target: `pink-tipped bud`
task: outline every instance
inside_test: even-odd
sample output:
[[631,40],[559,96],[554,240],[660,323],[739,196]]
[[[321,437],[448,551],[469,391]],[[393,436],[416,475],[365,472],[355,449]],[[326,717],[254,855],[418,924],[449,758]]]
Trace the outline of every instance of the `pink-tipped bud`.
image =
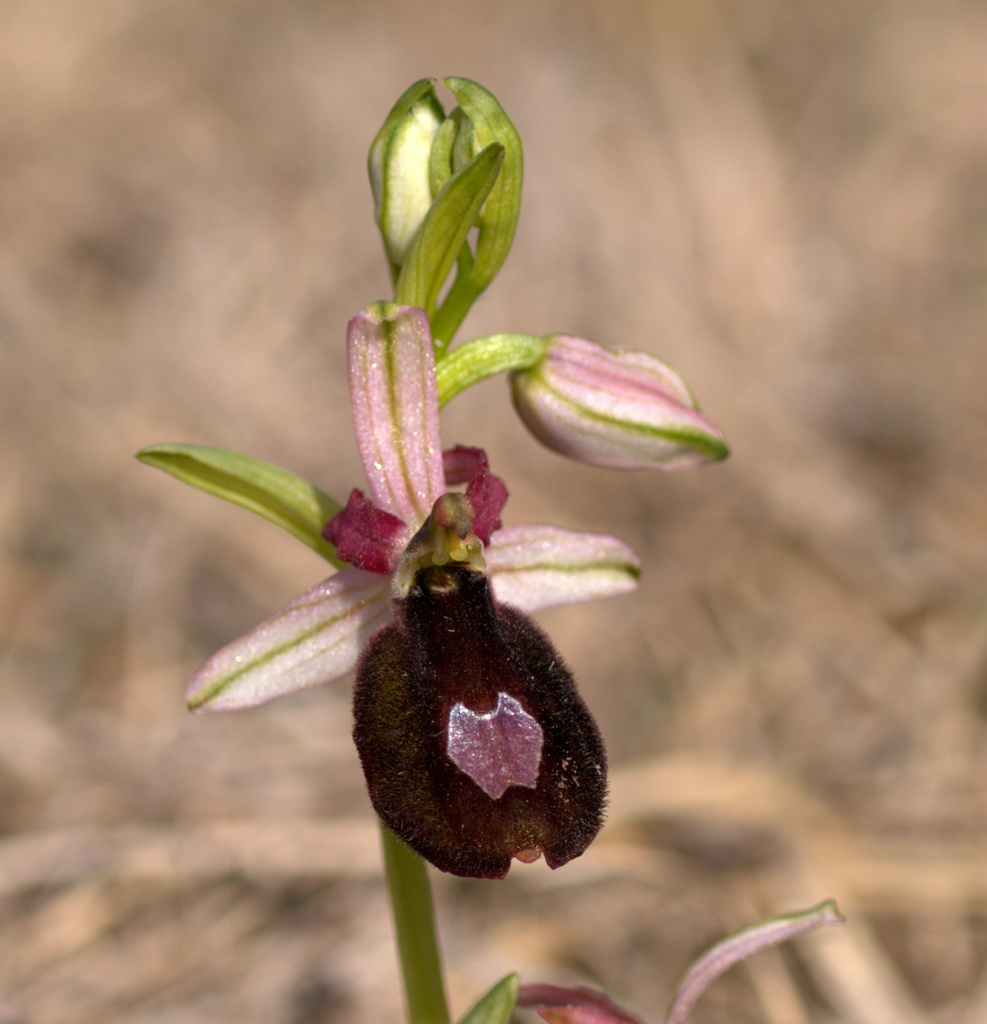
[[658,359],[644,352],[611,350],[587,340],[560,335],[547,338],[544,357],[530,369],[515,371],[511,376],[514,405],[530,431],[546,446],[572,458],[598,466],[621,469],[676,468],[727,457],[729,449],[719,428],[698,410],[694,399],[683,379]]

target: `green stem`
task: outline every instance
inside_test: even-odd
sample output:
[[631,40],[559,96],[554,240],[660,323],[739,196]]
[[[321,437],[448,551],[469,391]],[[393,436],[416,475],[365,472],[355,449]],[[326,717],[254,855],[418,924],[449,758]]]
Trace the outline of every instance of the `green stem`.
[[537,364],[544,354],[551,336],[535,336],[516,334],[498,334],[475,339],[465,343],[438,359],[436,373],[440,407],[445,405],[454,397],[470,386],[493,375],[507,371],[528,369]]
[[409,1024],[451,1024],[445,993],[427,866],[424,860],[402,843],[381,823],[381,832],[386,874],[391,900],[399,958],[404,984]]
[[457,257],[457,272],[453,283],[431,321],[436,356],[440,358],[445,354],[456,332],[483,289],[475,287],[472,277],[474,263],[473,256],[468,243],[464,242]]

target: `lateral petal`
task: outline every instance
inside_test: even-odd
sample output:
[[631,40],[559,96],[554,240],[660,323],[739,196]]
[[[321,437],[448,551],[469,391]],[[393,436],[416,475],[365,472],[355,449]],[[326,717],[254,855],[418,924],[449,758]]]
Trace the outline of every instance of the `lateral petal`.
[[443,453],[446,487],[467,482],[466,494],[474,513],[473,531],[485,545],[489,543],[491,535],[501,527],[500,514],[508,498],[508,490],[502,479],[489,473],[489,461],[483,449],[459,445]]
[[348,566],[293,601],[268,620],[214,654],[193,677],[185,697],[191,710],[235,710],[260,705],[295,691],[339,678],[354,668],[359,654],[373,632],[388,619],[390,611],[386,578]]
[[639,579],[639,560],[629,547],[611,536],[570,531],[547,525],[530,524],[505,528],[496,532],[484,552],[490,574],[494,595],[499,602],[530,612],[543,608],[620,594],[634,589]]
[[357,489],[353,489],[345,507],[328,521],[321,535],[334,545],[337,557],[347,563],[376,574],[388,575],[392,572],[399,552],[407,540],[405,524],[395,516],[377,507]]

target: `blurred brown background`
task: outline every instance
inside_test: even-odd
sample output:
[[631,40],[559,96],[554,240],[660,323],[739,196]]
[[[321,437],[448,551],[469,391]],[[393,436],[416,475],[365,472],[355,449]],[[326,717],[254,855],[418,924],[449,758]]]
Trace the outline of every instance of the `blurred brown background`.
[[421,75],[469,75],[495,91],[523,134],[527,167],[524,216],[510,261],[461,333],[564,330],[661,355],[684,374],[735,447],[729,464],[676,475],[608,475],[558,459],[527,439],[498,380],[455,402],[443,416],[446,441],[485,445],[513,490],[506,521],[546,520],[621,535],[641,552],[646,574],[637,595],[543,615],[607,736],[614,771],[611,823],[588,854],[562,871],[516,867],[505,884],[436,880],[455,1011],[512,967],[526,979],[595,984],[657,1021],[675,977],[703,945],[756,918],[834,896],[852,922],[756,960],[717,983],[694,1013],[698,1022],[981,1022],[987,1019],[987,345],[987,11],[977,2],[701,0],[393,4],[254,0],[5,0],[0,16],[0,1017],[2,1022],[369,1024],[397,1019],[401,1005],[373,822],[350,741],[347,686],[316,690],[241,716],[190,717],[181,700],[187,676],[206,656],[326,574],[318,558],[265,523],[134,462],[139,446],[168,439],[229,446],[288,466],[342,498],[360,479],[342,377],[345,320],[388,290],[365,178],[365,149],[394,98]]

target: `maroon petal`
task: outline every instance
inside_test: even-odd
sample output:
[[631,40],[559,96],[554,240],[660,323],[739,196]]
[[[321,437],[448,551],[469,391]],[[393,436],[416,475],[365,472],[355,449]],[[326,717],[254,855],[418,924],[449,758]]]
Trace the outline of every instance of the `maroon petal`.
[[398,543],[406,531],[405,525],[399,518],[379,508],[357,488],[351,492],[347,505],[328,522],[323,530],[323,537],[334,545],[339,558],[369,572],[385,575],[392,573],[396,560]]
[[473,477],[482,472],[489,472],[489,460],[484,450],[480,448],[459,445],[443,452],[443,467],[447,486],[453,486],[466,483]]
[[447,486],[467,483],[466,493],[474,512],[473,533],[487,546],[492,534],[502,526],[500,514],[508,498],[508,490],[502,479],[490,473],[488,458],[484,450],[476,447],[458,446],[442,454]]

